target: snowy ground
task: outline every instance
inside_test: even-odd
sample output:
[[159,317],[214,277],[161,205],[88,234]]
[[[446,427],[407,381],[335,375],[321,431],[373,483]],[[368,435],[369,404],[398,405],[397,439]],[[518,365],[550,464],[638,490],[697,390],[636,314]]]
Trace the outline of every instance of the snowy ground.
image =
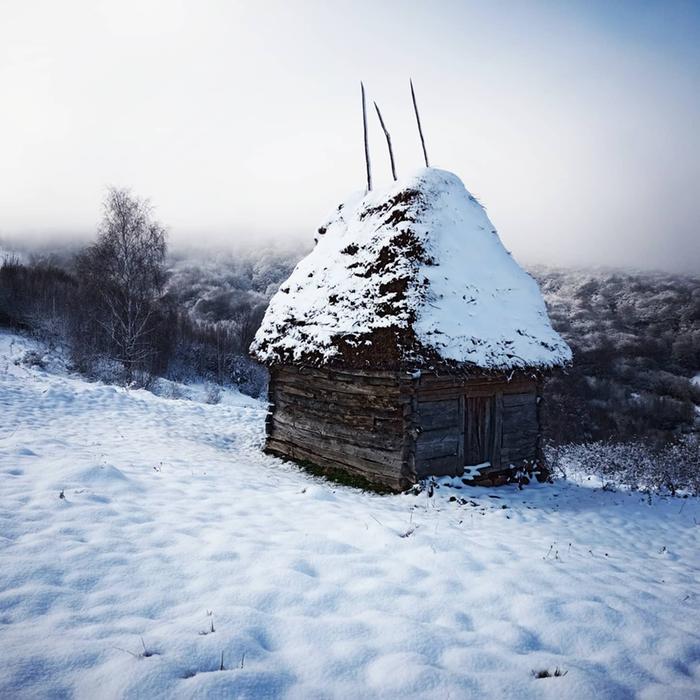
[[[161,398],[143,391],[128,391],[14,363],[30,345],[24,339],[0,335],[0,698],[159,698],[484,698],[700,698],[700,505],[696,499],[647,500],[638,494],[611,493],[570,483],[524,489],[440,488],[433,494],[382,497],[328,484],[260,452],[264,407],[258,402],[232,393],[219,405]],[[558,667],[566,676],[536,679],[531,672]]]

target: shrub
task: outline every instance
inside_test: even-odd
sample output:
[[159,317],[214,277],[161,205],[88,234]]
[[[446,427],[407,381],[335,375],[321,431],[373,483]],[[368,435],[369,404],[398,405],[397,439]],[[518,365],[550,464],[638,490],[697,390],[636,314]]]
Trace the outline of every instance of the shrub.
[[612,442],[601,441],[557,446],[550,443],[545,449],[545,456],[553,474],[566,478],[570,474],[588,474],[598,477],[605,488],[624,487],[641,492],[676,495],[681,494],[700,495],[700,440],[698,436],[690,434],[664,444],[654,445],[642,441]]

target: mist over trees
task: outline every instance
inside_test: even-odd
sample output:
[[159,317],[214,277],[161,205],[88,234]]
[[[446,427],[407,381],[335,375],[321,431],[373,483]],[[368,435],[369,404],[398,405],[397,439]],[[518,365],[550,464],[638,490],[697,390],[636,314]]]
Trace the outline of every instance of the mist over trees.
[[555,472],[564,475],[572,470],[595,475],[607,486],[622,485],[647,492],[700,493],[700,277],[667,274],[539,269],[534,270],[544,294],[554,327],[567,339],[574,353],[574,366],[548,379],[543,409],[547,462]]
[[178,253],[168,255],[165,226],[154,220],[149,202],[131,194],[128,190],[111,188],[107,192],[95,242],[79,250],[0,252],[0,324],[30,332],[52,343],[66,345],[74,368],[88,377],[130,385],[149,385],[156,376],[183,382],[202,381],[233,385],[257,397],[266,387],[267,371],[248,357],[248,349],[272,294],[291,271],[301,253],[271,248],[227,254],[216,257]]
[[691,379],[700,373],[700,277],[669,274],[558,270],[538,268],[533,271],[541,286],[553,325],[573,348],[574,364],[565,372],[556,374],[548,381],[545,406],[548,438],[558,443],[598,440],[622,440],[642,436],[650,444],[664,442],[674,436],[697,428],[700,385]]
[[[75,368],[87,375],[112,381],[147,383],[154,375],[180,381],[202,380],[235,385],[255,396],[265,388],[266,371],[247,356],[247,350],[271,297],[305,251],[301,249],[251,248],[225,253],[167,252],[163,228],[152,220],[147,204],[123,191],[108,192],[105,215],[95,243],[77,254],[6,256],[0,271],[0,324],[15,326],[68,345]],[[699,427],[700,381],[691,381],[700,371],[700,277],[668,274],[535,268],[531,271],[541,286],[553,324],[574,350],[574,366],[549,378],[543,406],[546,436],[549,445],[636,441],[652,449],[696,433]],[[125,255],[126,233],[139,243]]]

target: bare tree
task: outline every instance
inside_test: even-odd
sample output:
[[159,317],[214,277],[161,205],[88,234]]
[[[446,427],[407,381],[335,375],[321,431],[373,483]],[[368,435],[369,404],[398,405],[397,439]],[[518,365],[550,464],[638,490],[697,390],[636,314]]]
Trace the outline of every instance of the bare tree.
[[157,305],[165,280],[164,260],[166,251],[166,233],[164,227],[152,219],[152,208],[148,201],[135,197],[126,189],[109,188],[105,199],[103,218],[99,227],[97,241],[79,256],[77,268],[84,291],[91,296],[94,309],[94,320],[104,336],[105,344],[114,358],[123,364],[129,382],[135,370],[156,352],[152,336],[157,325]]

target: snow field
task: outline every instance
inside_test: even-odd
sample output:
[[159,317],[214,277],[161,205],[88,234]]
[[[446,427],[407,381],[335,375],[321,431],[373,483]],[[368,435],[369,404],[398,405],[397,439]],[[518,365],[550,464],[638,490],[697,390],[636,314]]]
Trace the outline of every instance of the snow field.
[[[379,496],[332,485],[260,452],[265,406],[234,392],[216,406],[85,382],[78,378],[13,364],[30,344],[14,336],[0,336],[0,697],[151,698],[479,698],[700,698],[700,505],[696,499],[647,500],[638,494],[612,493],[570,483],[516,489],[457,488],[444,479],[432,495]],[[566,671],[564,677],[535,679],[532,670]]]

